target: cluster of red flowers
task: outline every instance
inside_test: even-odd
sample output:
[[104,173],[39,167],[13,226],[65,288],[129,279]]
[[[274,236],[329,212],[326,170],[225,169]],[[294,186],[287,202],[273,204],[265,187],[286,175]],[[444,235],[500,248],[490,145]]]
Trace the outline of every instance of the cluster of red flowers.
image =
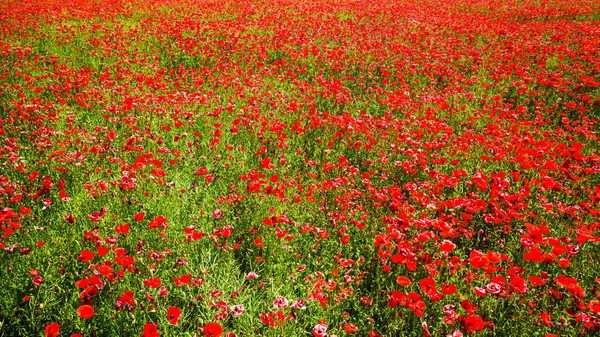
[[599,333],[600,327],[600,282],[595,267],[600,244],[600,4],[594,0],[448,0],[398,1],[310,0],[174,1],[147,0],[8,0],[0,2],[0,290],[13,290],[19,298],[0,299],[0,333],[55,336],[64,335],[187,335],[222,336],[282,334],[324,336],[421,334],[458,337],[464,334],[559,336]]

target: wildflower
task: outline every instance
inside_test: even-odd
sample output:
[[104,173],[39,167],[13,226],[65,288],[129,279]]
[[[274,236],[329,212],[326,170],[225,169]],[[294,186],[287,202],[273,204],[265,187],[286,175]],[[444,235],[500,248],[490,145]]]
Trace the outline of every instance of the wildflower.
[[178,324],[178,321],[181,317],[181,309],[171,306],[170,306],[167,312],[167,318],[171,324],[176,325]]
[[220,324],[219,324],[215,322],[211,322],[206,324],[202,332],[205,337],[219,337],[223,334],[223,329]]
[[80,318],[87,319],[92,317],[93,315],[94,317],[94,310],[92,306],[88,305],[83,305],[78,308],[77,312]]

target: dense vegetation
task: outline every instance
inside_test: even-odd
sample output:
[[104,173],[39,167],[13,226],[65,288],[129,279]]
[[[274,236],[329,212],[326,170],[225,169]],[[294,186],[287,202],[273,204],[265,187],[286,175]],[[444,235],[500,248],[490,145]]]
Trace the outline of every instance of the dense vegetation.
[[600,308],[600,163],[598,125],[600,117],[600,2],[593,0],[404,0],[400,1],[296,0],[223,1],[191,0],[0,0],[0,336],[461,336],[572,336],[598,333]]

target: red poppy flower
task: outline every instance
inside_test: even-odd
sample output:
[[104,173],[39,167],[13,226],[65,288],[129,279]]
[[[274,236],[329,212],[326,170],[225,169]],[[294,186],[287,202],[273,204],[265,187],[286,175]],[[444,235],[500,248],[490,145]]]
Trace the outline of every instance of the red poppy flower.
[[482,318],[477,315],[473,314],[472,314],[462,320],[463,326],[466,330],[467,332],[482,331],[484,328],[484,322]]
[[440,244],[439,248],[444,252],[448,253],[452,251],[456,246],[455,244],[448,240],[443,240],[442,244]]
[[358,327],[351,322],[344,324],[344,332],[347,333],[355,333],[359,331]]
[[453,284],[449,284],[451,285],[441,285],[442,292],[447,295],[453,294],[455,293],[457,289],[455,285]]
[[423,292],[424,293],[428,295],[432,293],[437,291],[435,287],[436,285],[436,281],[432,278],[429,277],[424,279],[420,281],[420,287]]
[[171,324],[176,325],[177,325],[179,318],[180,320],[181,314],[181,309],[174,307],[170,306],[167,313],[167,318]]
[[537,276],[533,275],[531,276],[528,277],[528,278],[531,283],[533,287],[538,287],[543,285],[547,283],[547,281]]
[[134,215],[134,219],[138,221],[139,222],[143,221],[144,219],[145,214],[143,212],[139,212],[141,213],[138,213]]
[[72,224],[74,224],[76,220],[75,219],[74,215],[72,214],[68,214],[63,217],[63,219]]
[[90,262],[95,256],[96,254],[90,251],[87,250],[83,250],[80,252],[80,256],[76,259],[84,263]]
[[398,276],[397,279],[397,283],[402,286],[407,286],[411,284],[411,280],[404,276]]
[[129,234],[130,230],[130,225],[128,224],[120,224],[116,226],[115,227],[115,232],[119,234],[125,235]]
[[554,324],[552,322],[551,316],[547,313],[546,312],[542,312],[541,315],[542,322],[547,326],[554,326]]
[[487,285],[486,286],[486,291],[493,294],[497,294],[500,293],[501,289],[501,287],[499,284],[492,282]]
[[46,337],[55,337],[59,335],[60,331],[59,332],[60,326],[58,323],[54,322],[45,327],[45,333]]
[[160,333],[158,331],[158,326],[152,323],[147,323],[144,328],[143,333],[143,337],[159,337],[160,335]]
[[318,337],[323,337],[327,336],[328,325],[320,323],[316,325],[315,325],[312,330],[313,336]]
[[37,286],[41,285],[43,282],[44,281],[42,277],[41,276],[37,276],[32,279],[32,283]]
[[207,323],[204,327],[203,331],[203,335],[206,337],[219,337],[223,334],[223,329],[220,324],[219,324],[215,322],[210,322],[212,323]]
[[274,301],[273,303],[274,307],[279,308],[286,308],[288,305],[288,300],[281,296],[278,296]]
[[108,254],[110,251],[109,249],[101,245],[99,245],[97,249],[98,253],[99,256],[102,257]]
[[88,305],[83,305],[78,308],[77,312],[80,318],[88,319],[94,316],[94,310],[92,306]]
[[143,281],[144,285],[145,286],[154,288],[158,288],[161,284],[161,282],[162,282],[160,278],[149,278]]
[[189,285],[192,278],[192,275],[188,274],[184,275],[180,276],[182,277],[176,277],[174,280],[176,286],[182,286],[187,284]]
[[474,287],[474,290],[475,294],[481,297],[485,297],[485,296],[487,292],[486,288],[476,287]]

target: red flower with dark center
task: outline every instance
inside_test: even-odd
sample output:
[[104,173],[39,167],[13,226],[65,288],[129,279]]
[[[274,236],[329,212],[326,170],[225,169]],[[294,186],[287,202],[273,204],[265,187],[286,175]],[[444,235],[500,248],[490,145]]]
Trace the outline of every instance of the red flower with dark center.
[[463,320],[462,324],[464,328],[465,328],[467,332],[482,331],[485,326],[483,319],[477,315],[473,314],[471,314]]
[[181,314],[181,309],[174,307],[170,306],[167,313],[167,318],[171,324],[176,325],[177,325],[179,318],[180,320]]
[[421,289],[426,295],[432,294],[432,293],[437,291],[435,287],[436,285],[436,281],[432,278],[426,278],[422,280],[421,279],[420,284]]
[[320,323],[316,325],[315,326],[312,331],[314,337],[323,337],[327,336],[327,331],[328,327],[326,324]]
[[274,300],[273,305],[274,307],[279,308],[286,308],[288,305],[288,300],[281,296],[279,296]]

